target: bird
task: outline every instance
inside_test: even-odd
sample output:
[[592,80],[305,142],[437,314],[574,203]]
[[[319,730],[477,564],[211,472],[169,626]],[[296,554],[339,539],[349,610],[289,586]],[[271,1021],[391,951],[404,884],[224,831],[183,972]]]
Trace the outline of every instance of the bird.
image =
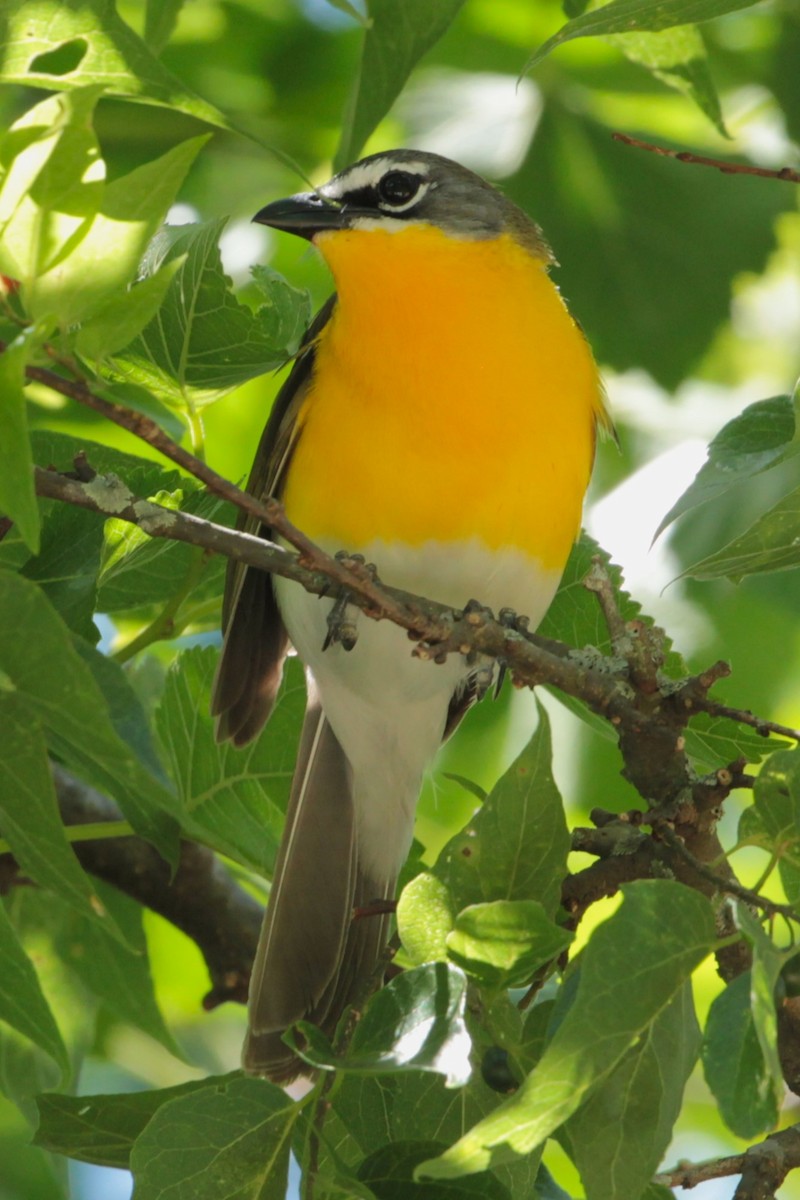
[[[538,624],[550,604],[578,532],[599,430],[609,426],[602,385],[588,342],[549,275],[556,259],[537,224],[496,187],[462,165],[430,152],[400,148],[370,155],[342,170],[320,188],[268,203],[252,220],[312,242],[330,269],[336,290],[314,319],[269,415],[248,482],[251,494],[279,499],[289,520],[326,551],[357,554],[376,566],[381,581],[460,609],[475,598],[492,609],[509,608]],[[440,746],[479,694],[480,662],[452,653],[442,665],[415,658],[405,630],[354,611],[348,636],[330,636],[331,598],[319,599],[294,582],[230,562],[223,605],[223,646],[211,696],[217,738],[242,745],[258,735],[275,705],[287,653],[293,648],[306,668],[307,707],[283,834],[250,984],[243,1069],[282,1083],[307,1070],[283,1037],[300,1019],[330,1035],[375,974],[387,940],[397,877],[410,848],[420,785]]]

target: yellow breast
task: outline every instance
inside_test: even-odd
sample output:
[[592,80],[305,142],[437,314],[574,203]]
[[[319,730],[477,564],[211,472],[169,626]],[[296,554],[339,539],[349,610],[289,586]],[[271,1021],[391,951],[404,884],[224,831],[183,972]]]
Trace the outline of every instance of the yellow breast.
[[490,548],[515,547],[547,567],[561,569],[577,532],[594,453],[595,425],[603,410],[597,372],[588,347],[541,262],[508,235],[485,241],[457,240],[430,226],[411,225],[398,232],[353,230],[324,233],[315,239],[333,273],[340,300],[319,341],[313,383],[300,418],[302,427],[283,495],[289,518],[311,535],[354,550],[377,539],[418,546],[426,542],[478,539]]

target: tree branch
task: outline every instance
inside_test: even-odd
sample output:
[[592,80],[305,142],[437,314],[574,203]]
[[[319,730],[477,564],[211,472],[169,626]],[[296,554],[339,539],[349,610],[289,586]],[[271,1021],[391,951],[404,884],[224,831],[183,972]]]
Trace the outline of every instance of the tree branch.
[[716,1159],[696,1164],[681,1163],[677,1167],[655,1176],[654,1182],[670,1188],[675,1187],[690,1189],[709,1180],[736,1175],[742,1176],[734,1195],[734,1200],[771,1200],[788,1173],[800,1166],[800,1127],[794,1126],[773,1134],[741,1154]]
[[642,149],[660,156],[669,157],[685,163],[712,167],[726,174],[740,174],[791,182],[796,184],[800,183],[800,173],[787,167],[776,169],[765,168],[698,155],[687,151],[678,151],[641,140],[620,132],[613,132],[611,136],[615,140],[632,147]]

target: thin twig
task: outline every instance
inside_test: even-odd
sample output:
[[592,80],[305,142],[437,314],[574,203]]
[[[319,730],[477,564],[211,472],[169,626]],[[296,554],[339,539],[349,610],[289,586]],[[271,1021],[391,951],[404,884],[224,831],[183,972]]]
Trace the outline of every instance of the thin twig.
[[800,1167],[800,1131],[796,1125],[775,1133],[742,1153],[693,1164],[681,1162],[676,1167],[654,1176],[654,1182],[670,1188],[677,1187],[689,1189],[710,1180],[737,1175],[743,1176],[734,1195],[734,1200],[767,1200],[772,1197],[789,1172]]
[[722,704],[707,698],[699,698],[692,701],[692,706],[711,715],[730,718],[740,724],[749,726],[762,736],[767,737],[772,734],[788,738],[800,742],[800,730],[769,720],[759,717],[748,710],[740,709]]
[[681,838],[665,823],[660,823],[654,828],[657,835],[703,878],[717,887],[719,891],[734,895],[751,905],[760,909],[769,915],[780,914],[788,919],[797,921],[800,917],[797,911],[790,905],[775,902],[740,884],[733,878],[717,874],[694,856],[688,849]]
[[748,164],[735,163],[692,153],[687,151],[678,151],[641,140],[620,132],[612,132],[612,138],[626,145],[645,150],[660,156],[673,158],[681,162],[712,167],[726,174],[736,174],[749,175],[796,183],[800,183],[800,172],[786,167],[775,169],[758,167]]

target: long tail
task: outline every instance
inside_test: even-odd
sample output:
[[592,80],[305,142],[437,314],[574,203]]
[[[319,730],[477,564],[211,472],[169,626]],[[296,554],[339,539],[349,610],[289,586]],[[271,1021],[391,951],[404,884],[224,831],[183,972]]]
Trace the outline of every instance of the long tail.
[[353,771],[324,714],[316,689],[311,686],[287,818],[252,975],[249,1002],[249,1027],[242,1058],[245,1070],[285,1083],[303,1070],[303,1064],[282,1041],[282,1034],[300,1019],[308,1020],[332,1035],[345,1008],[359,996],[376,965],[387,935],[388,918],[377,915],[353,920],[353,908],[394,896],[396,878],[372,878],[360,862]]

